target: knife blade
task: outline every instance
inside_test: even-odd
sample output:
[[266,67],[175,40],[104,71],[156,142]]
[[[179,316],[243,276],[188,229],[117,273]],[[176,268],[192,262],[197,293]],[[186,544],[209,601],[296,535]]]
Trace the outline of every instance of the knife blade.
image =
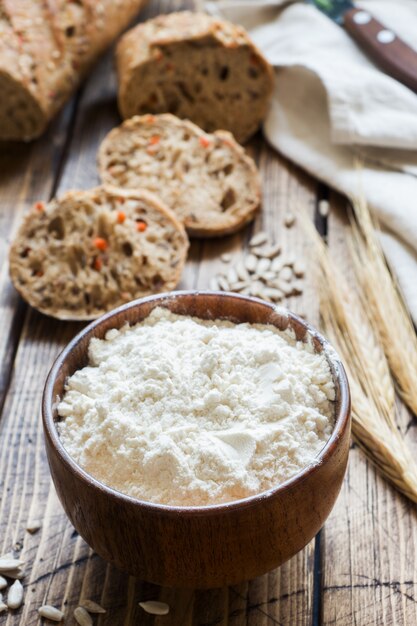
[[349,0],[304,0],[309,4],[313,5],[328,17],[346,29],[369,57],[389,75],[406,86],[417,94],[417,52],[407,44],[391,29],[372,16],[368,10],[358,8]]

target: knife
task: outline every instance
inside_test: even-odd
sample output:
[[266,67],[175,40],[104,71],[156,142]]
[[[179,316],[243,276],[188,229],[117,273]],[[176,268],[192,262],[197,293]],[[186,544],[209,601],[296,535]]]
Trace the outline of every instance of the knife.
[[356,8],[350,0],[307,0],[308,3],[313,5],[338,24],[343,26],[373,61],[386,73],[412,90],[417,93],[417,52],[409,46],[389,28],[384,25],[372,16],[367,10]]

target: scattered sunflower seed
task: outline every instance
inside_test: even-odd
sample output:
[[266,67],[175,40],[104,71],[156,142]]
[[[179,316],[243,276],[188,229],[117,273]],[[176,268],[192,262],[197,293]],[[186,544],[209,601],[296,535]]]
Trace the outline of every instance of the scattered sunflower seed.
[[264,293],[265,297],[275,302],[279,302],[283,299],[284,295],[282,291],[276,288],[267,287],[264,289]]
[[6,580],[3,576],[0,576],[0,590],[2,590],[6,588],[8,584]]
[[223,291],[229,291],[230,288],[228,282],[224,276],[218,276],[217,279],[218,284],[219,288]]
[[12,579],[19,580],[23,579],[25,576],[24,572],[19,568],[14,568],[16,569],[2,571],[2,574],[7,577]]
[[297,280],[293,283],[292,284],[292,290],[291,295],[301,295],[303,292],[303,286],[304,288],[302,281],[298,280]]
[[0,602],[0,613],[1,613],[7,610],[8,607],[7,606],[4,602]]
[[285,266],[279,273],[279,279],[282,280],[286,281],[290,281],[293,276],[293,273],[290,267],[289,266]]
[[34,534],[39,531],[41,527],[41,523],[39,522],[32,522],[27,525],[26,529],[30,534]]
[[239,261],[235,268],[237,275],[239,279],[244,281],[249,279],[249,274],[247,270],[243,261]]
[[237,281],[238,279],[239,278],[235,268],[234,267],[230,267],[226,275],[226,278],[229,284],[230,284]]
[[294,214],[289,212],[290,213],[287,213],[284,219],[284,224],[287,228],[291,228],[294,224],[296,220],[296,219]]
[[282,258],[278,257],[277,257],[273,259],[271,265],[271,270],[277,273],[282,269],[283,265],[284,262]]
[[246,257],[245,262],[245,266],[249,273],[250,272],[254,272],[256,268],[258,260],[256,256],[252,254],[250,254]]
[[305,266],[303,262],[301,261],[296,261],[293,266],[293,270],[296,277],[303,277],[305,273]]
[[23,597],[24,593],[23,587],[19,580],[15,580],[9,589],[7,599],[7,606],[11,609],[16,609],[20,607],[23,601]]
[[157,601],[146,601],[144,602],[139,602],[139,606],[146,612],[150,614],[157,615],[167,615],[169,612],[169,605],[163,602]]
[[263,274],[265,271],[269,270],[270,266],[271,266],[271,262],[269,259],[265,258],[261,258],[258,262],[256,268],[256,273],[259,275]]
[[248,287],[248,282],[246,281],[238,281],[236,282],[231,284],[230,286],[231,290],[239,292],[243,290],[244,288]]
[[52,606],[48,605],[42,605],[38,610],[39,615],[44,618],[49,620],[58,622],[62,620],[64,616],[64,613],[58,609]]
[[91,626],[93,625],[93,621],[86,609],[81,606],[78,606],[74,611],[74,617],[77,623],[81,626]]
[[2,573],[6,571],[13,570],[18,568],[22,565],[22,561],[18,559],[17,559],[4,558],[0,559],[0,573]]
[[323,199],[319,201],[318,208],[320,216],[325,217],[329,216],[330,209],[330,205],[328,201],[324,199]]
[[255,247],[263,244],[267,241],[268,237],[267,233],[263,231],[259,231],[259,232],[252,236],[252,237],[249,242],[249,246],[251,247]]
[[269,270],[261,273],[260,278],[266,282],[268,282],[275,279],[276,277],[276,272],[272,271],[273,270]]
[[82,600],[81,604],[89,613],[98,614],[102,614],[106,613],[106,609],[104,609],[101,605],[91,600],[87,599],[83,601]]
[[232,255],[229,253],[223,253],[220,258],[225,263],[229,263],[232,259]]

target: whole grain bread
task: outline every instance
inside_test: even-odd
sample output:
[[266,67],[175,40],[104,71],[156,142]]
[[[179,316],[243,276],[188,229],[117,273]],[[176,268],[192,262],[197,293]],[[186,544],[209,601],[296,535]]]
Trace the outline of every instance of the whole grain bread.
[[50,0],[43,2],[32,0],[0,0],[0,140],[29,140],[40,135],[51,118],[63,104],[98,57],[110,43],[126,26],[144,4],[146,0],[79,0],[70,2],[66,0]]
[[124,119],[137,114],[170,112],[181,118],[189,119],[209,132],[219,129],[229,130],[239,142],[245,142],[258,128],[266,114],[272,92],[273,78],[272,68],[253,43],[244,29],[229,22],[215,18],[203,13],[185,11],[160,16],[138,25],[123,36],[118,45],[116,54],[119,85],[118,99],[120,113]]
[[228,132],[221,130],[209,135],[188,120],[182,120],[170,114],[135,116],[114,129],[105,137],[99,149],[98,158],[100,174],[104,183],[132,189],[144,188],[157,194],[175,213],[184,224],[190,235],[202,237],[219,236],[235,232],[252,219],[260,203],[260,178],[254,162]]
[[37,203],[23,221],[10,250],[10,275],[17,290],[28,303],[43,313],[61,319],[85,320],[92,319],[125,302],[150,294],[173,289],[179,280],[186,259],[188,240],[184,229],[172,213],[151,193],[144,191],[130,191],[101,187],[86,191],[71,191],[47,204]]

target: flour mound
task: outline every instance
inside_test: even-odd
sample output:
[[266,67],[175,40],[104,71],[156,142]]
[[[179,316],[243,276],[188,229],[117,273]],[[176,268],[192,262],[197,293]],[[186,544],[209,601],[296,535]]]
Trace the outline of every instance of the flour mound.
[[239,324],[219,320],[207,321],[173,314],[164,308],[156,308],[142,323],[108,331],[104,340],[93,338],[89,346],[89,365],[73,374],[67,382],[64,396],[58,407],[59,416],[64,419],[58,424],[59,434],[66,449],[79,465],[98,480],[126,494],[146,501],[183,506],[209,505],[240,499],[278,485],[312,463],[329,438],[333,429],[335,389],[329,365],[324,355],[315,353],[310,342],[298,342],[292,333],[278,331],[274,326]]

